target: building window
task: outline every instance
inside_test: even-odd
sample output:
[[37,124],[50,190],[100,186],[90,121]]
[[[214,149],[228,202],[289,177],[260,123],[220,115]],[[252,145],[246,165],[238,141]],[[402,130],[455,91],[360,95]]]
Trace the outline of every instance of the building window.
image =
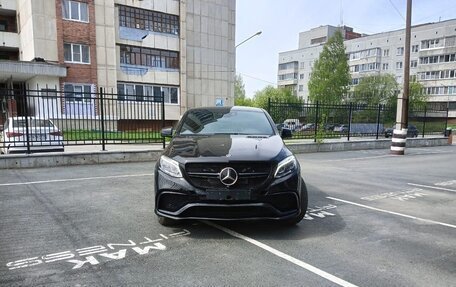
[[449,37],[445,38],[445,47],[451,47],[456,46],[456,36],[451,36],[453,37]]
[[305,69],[305,62],[301,62],[300,65],[300,69]]
[[326,37],[322,37],[311,39],[311,45],[313,45],[323,43],[327,41],[327,37],[325,36]]
[[64,58],[65,62],[74,63],[79,63],[90,64],[90,50],[88,45],[76,44],[65,43],[64,46]]
[[179,69],[179,53],[172,51],[160,50],[149,48],[132,46],[120,45],[120,64],[126,64],[144,66],[158,68],[175,69]]
[[287,74],[279,75],[278,78],[279,81],[292,80],[297,80],[297,78],[298,74],[296,73],[289,73]]
[[287,62],[289,63],[285,63],[279,64],[279,70],[296,69],[298,68],[298,62]]
[[303,80],[305,75],[304,74],[300,74],[300,79]]
[[176,15],[168,14],[154,11],[131,7],[119,5],[119,25],[122,27],[126,27],[150,31],[170,34],[177,35],[179,34],[179,17]]
[[64,0],[62,1],[63,17],[64,19],[78,21],[83,22],[87,22],[89,21],[88,16],[88,7],[87,3],[85,3],[74,1]]
[[350,54],[348,58],[350,59],[348,60],[356,60],[371,57],[379,55],[381,55],[380,50],[380,48],[371,48],[373,49],[364,50],[351,53]]
[[299,91],[302,92],[303,90],[303,85],[299,85]]
[[383,56],[388,57],[389,55],[389,49],[384,49],[383,52]]
[[432,39],[430,40],[425,40],[421,42],[421,50],[432,49],[443,47],[443,39]]
[[163,94],[164,98],[164,102],[170,104],[178,104],[179,93],[177,87],[173,87],[153,85],[149,85],[126,83],[118,83],[117,86],[118,96],[118,100],[125,101],[148,102],[161,102],[162,96]]
[[387,63],[383,63],[382,69],[384,70],[388,70],[389,68],[389,64]]
[[65,98],[66,102],[90,102],[91,100],[92,85],[88,84],[64,84],[64,88]]
[[419,45],[413,45],[412,48],[412,52],[414,53],[419,52]]
[[0,20],[0,31],[7,31],[8,29],[8,22],[4,20]]
[[402,69],[403,67],[403,62],[396,62],[396,69]]
[[416,60],[411,60],[410,65],[411,68],[416,68],[418,64],[418,61]]
[[399,56],[400,56],[404,54],[404,47],[399,47],[398,46],[396,55]]

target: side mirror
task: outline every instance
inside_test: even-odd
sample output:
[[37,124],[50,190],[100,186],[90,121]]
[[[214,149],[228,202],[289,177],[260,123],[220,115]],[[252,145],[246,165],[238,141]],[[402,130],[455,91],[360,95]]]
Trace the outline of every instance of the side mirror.
[[161,131],[161,136],[164,137],[172,137],[173,129],[174,128],[171,127],[167,128],[163,128]]
[[290,129],[284,128],[281,131],[281,135],[282,139],[291,138],[292,138],[292,133]]

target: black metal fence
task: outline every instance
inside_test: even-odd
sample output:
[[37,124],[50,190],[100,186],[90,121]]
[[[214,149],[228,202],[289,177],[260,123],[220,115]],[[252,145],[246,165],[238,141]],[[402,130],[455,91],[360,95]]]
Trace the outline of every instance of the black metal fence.
[[165,101],[163,93],[160,97],[145,94],[130,96],[116,94],[100,88],[96,91],[92,90],[90,86],[75,86],[73,90],[59,91],[55,88],[27,89],[23,87],[0,90],[0,127],[1,131],[0,149],[4,152],[30,152],[53,149],[70,145],[101,145],[104,151],[106,144],[157,143],[165,143],[159,131],[165,126]]
[[[292,130],[294,139],[313,139],[314,141],[321,140],[328,138],[337,138],[346,137],[348,141],[353,137],[374,137],[377,139],[384,137],[391,137],[392,129],[394,127],[396,116],[396,107],[381,105],[369,105],[352,103],[344,104],[328,104],[297,102],[293,103],[287,102],[276,102],[269,100],[268,105],[268,111],[275,122],[281,126]],[[442,110],[430,109],[426,107],[420,108],[411,108],[409,111],[409,137],[423,137],[427,135],[441,135],[443,136],[448,125],[448,109]]]

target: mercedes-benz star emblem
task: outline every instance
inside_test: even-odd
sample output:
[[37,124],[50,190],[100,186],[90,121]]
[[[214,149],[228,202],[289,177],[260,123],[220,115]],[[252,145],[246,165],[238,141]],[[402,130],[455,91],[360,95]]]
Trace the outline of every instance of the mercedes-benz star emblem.
[[238,175],[236,171],[232,168],[231,167],[227,167],[223,169],[222,169],[219,175],[220,180],[223,184],[227,186],[231,186],[235,184],[236,183],[238,179]]

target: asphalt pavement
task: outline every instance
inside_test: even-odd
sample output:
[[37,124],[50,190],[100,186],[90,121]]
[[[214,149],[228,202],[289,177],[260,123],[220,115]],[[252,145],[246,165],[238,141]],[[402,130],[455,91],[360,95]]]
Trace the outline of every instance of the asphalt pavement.
[[407,148],[405,156],[391,156],[388,150],[379,150],[302,154],[297,155],[309,193],[309,208],[305,219],[295,227],[285,227],[265,222],[231,223],[188,221],[170,229],[159,225],[153,212],[153,169],[155,162],[112,164],[32,169],[16,169],[0,170],[0,286],[123,286],[127,285],[168,286],[456,286],[456,175],[454,167],[456,160],[456,145],[430,148]]

